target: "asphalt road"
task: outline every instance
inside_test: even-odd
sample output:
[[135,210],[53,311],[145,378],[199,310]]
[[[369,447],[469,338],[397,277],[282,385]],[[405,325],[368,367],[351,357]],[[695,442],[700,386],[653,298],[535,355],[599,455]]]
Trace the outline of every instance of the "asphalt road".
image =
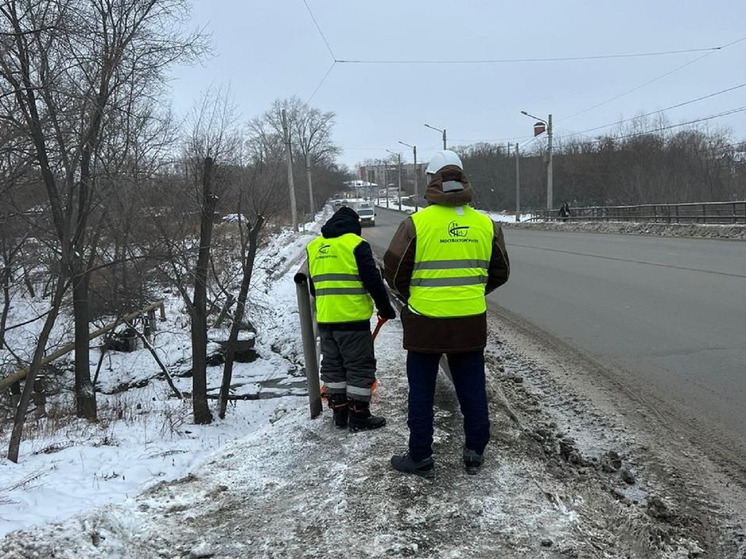
[[[713,440],[742,460],[746,460],[746,242],[604,234],[566,233],[510,229],[505,234],[511,265],[511,280],[489,297],[490,308],[499,314],[515,314],[546,334],[559,339],[614,371],[618,379],[628,388],[646,394],[698,430],[701,436]],[[379,209],[376,226],[363,232],[381,257],[403,214]]]

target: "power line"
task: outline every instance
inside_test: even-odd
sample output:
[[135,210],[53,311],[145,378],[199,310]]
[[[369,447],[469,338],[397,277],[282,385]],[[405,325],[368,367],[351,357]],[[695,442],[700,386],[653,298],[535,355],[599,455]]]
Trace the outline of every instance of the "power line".
[[[709,116],[696,119],[680,123],[656,128],[652,130],[648,130],[620,136],[613,136],[612,139],[619,140],[652,134],[694,124],[719,118],[746,111],[746,106],[742,106]],[[606,140],[603,138],[598,138],[590,141],[593,143],[599,143]],[[558,140],[562,140],[566,138],[558,138]]]
[[616,100],[668,76],[691,65],[716,52],[730,47],[741,42],[746,41],[746,36],[740,38],[715,48],[701,56],[657,77],[631,89],[604,101],[570,115],[561,121],[564,121],[587,112]]
[[631,93],[643,88],[693,64],[712,54],[717,51],[711,51],[670,71],[658,76],[653,79],[604,101],[591,106],[578,112],[572,114],[561,120],[564,121],[570,119],[612,102]]
[[317,29],[329,52],[332,58],[336,62],[338,62],[326,38],[317,21],[306,0],[302,0],[308,11]]
[[629,53],[564,57],[532,58],[479,59],[462,59],[458,60],[436,59],[415,59],[403,60],[381,59],[337,59],[337,62],[347,64],[496,64],[564,62],[631,58],[650,57],[705,52],[709,54],[725,48],[746,39],[745,37],[736,41],[720,46],[702,48],[665,51],[657,51],[637,53]]
[[314,90],[310,97],[307,99],[306,103],[310,103],[310,102],[321,87],[336,64],[338,62],[334,61],[332,63],[317,86]]
[[579,132],[575,132],[569,136],[565,136],[564,139],[578,135],[584,135],[588,132],[591,132],[624,123],[630,121],[661,113],[666,111],[684,106],[713,97],[719,95],[745,87],[746,87],[746,83],[735,86],[719,91],[694,99],[676,104],[665,108],[622,120],[588,129]]
[[515,142],[527,139],[533,138],[533,136],[523,136],[519,137],[502,138],[494,139],[471,139],[453,138],[449,138],[449,142],[461,142],[471,144],[481,143],[502,144],[508,142]]

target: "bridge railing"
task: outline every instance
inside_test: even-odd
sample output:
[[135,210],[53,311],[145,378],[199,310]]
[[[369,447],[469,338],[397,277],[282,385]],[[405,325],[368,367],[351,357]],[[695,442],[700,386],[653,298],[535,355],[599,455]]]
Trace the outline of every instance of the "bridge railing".
[[714,224],[746,224],[746,201],[731,201],[729,202],[714,202],[667,204],[646,204],[638,205],[571,207],[569,215],[561,215],[559,210],[545,210],[534,212],[531,220],[558,221],[615,221],[689,224],[693,223]]

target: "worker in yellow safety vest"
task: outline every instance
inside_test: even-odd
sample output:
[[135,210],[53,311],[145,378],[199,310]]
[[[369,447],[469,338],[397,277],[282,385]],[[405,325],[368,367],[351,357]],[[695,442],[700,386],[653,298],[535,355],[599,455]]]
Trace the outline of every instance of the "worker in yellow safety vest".
[[403,345],[407,350],[408,402],[409,452],[391,457],[391,464],[397,470],[427,477],[434,475],[434,462],[432,456],[434,391],[441,354],[446,354],[451,374],[464,419],[465,443],[463,450],[464,465],[468,473],[475,475],[483,463],[483,454],[489,439],[489,421],[485,381],[484,351],[487,337],[486,294],[508,281],[509,261],[501,227],[487,216],[467,205],[473,200],[473,189],[463,172],[463,165],[457,154],[443,149],[431,159],[426,170],[429,181],[425,196],[429,206],[402,221],[384,257],[386,281],[407,303],[401,315],[404,334]]
[[341,207],[322,227],[320,236],[309,243],[306,249],[311,280],[310,289],[315,298],[316,317],[320,332],[322,357],[321,376],[336,426],[354,431],[377,429],[385,425],[385,418],[371,415],[370,402],[376,371],[376,364],[370,322],[375,305],[381,318],[394,319],[396,314],[389,300],[387,289],[376,266],[370,245],[362,237],[359,216],[350,207]]

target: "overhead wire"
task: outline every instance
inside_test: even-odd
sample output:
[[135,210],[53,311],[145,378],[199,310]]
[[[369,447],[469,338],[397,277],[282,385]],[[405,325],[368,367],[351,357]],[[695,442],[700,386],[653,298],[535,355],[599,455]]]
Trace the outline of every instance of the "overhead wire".
[[713,49],[701,56],[689,61],[688,62],[635,87],[613,97],[563,118],[560,122],[565,121],[605,105],[658,81],[691,65],[719,51],[730,47],[741,42],[746,41],[746,36],[740,38]]
[[717,51],[710,51],[701,56],[694,59],[672,70],[658,76],[646,82],[624,92],[599,103],[593,105],[587,108],[572,114],[562,119],[561,121],[565,121],[605,105],[647,86],[687,67],[711,55]]
[[317,86],[309,97],[306,102],[310,104],[310,102],[321,87],[326,80],[329,75],[334,67],[338,63],[334,60]]
[[[607,104],[649,85],[685,68],[719,51],[746,40],[745,36],[720,46],[691,49],[598,55],[567,57],[491,59],[469,60],[370,60],[361,59],[355,60],[337,59],[325,35],[306,0],[302,0],[332,59],[332,63],[306,102],[310,102],[325,82],[336,64],[497,64],[564,62],[649,57],[674,55],[703,52],[704,54],[653,79],[613,97],[566,117],[562,121],[575,117]],[[675,108],[746,86],[742,85],[653,112],[647,114],[656,114],[672,108]],[[662,130],[712,119],[746,110],[746,106],[743,108],[661,129]],[[587,132],[612,126],[618,122],[575,133],[571,136],[582,135]],[[538,138],[534,136],[521,143],[520,147],[524,146]],[[524,137],[494,140],[498,142],[524,139]]]
[[746,83],[738,85],[703,96],[654,111],[633,117],[616,121],[611,123],[595,127],[578,132],[574,132],[568,136],[562,137],[566,139],[578,135],[586,135],[587,132],[591,132],[617,125],[649,116],[662,113],[666,111],[684,106],[735,90],[746,87]]
[[308,11],[310,16],[314,23],[333,60],[337,63],[337,60],[332,49],[316,19],[306,0],[302,0]]
[[338,59],[337,62],[341,64],[496,64],[529,63],[564,62],[630,58],[650,57],[705,52],[710,53],[715,52],[729,45],[711,47],[665,51],[658,51],[635,53],[627,53],[563,57],[529,58],[478,59],[458,59],[454,60],[442,59],[403,59],[398,60],[392,59]]
[[332,62],[324,75],[316,87],[306,101],[308,104],[311,101],[322,86],[337,63],[337,60],[332,49],[312,11],[306,0],[302,0],[308,12],[332,59]]
[[[615,140],[627,139],[665,131],[715,119],[746,111],[746,106],[741,106],[712,115],[680,123],[660,127],[635,133],[611,137]],[[604,138],[591,139],[591,143],[599,143],[605,140]],[[566,136],[562,138],[558,138],[558,141],[567,138]]]

